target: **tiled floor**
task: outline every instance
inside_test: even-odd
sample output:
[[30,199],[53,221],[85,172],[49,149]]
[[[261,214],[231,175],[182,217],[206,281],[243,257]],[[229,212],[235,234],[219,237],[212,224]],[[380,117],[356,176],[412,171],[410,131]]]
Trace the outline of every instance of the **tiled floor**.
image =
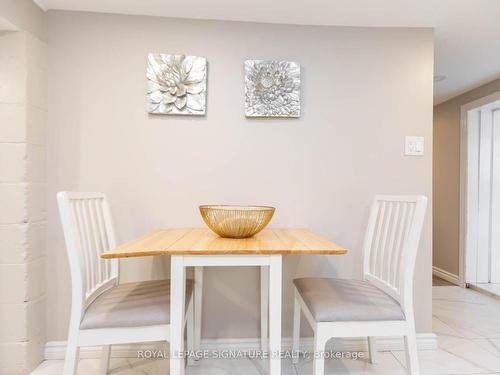
[[[454,286],[433,286],[433,331],[438,335],[439,349],[432,351],[419,351],[419,357],[422,375],[465,375],[480,374],[485,375],[500,374],[500,301],[494,299],[469,289],[464,289]],[[352,374],[397,375],[405,373],[403,352],[384,352],[379,355],[378,364],[372,365],[363,360],[327,360],[325,374],[331,375]],[[259,375],[266,374],[266,363],[260,360],[241,359],[237,360],[203,360],[198,362],[196,366],[188,368],[186,375]],[[166,360],[122,359],[112,359],[110,374],[123,375],[163,375],[168,373],[168,365]],[[306,375],[312,373],[312,362],[304,359],[295,366],[289,361],[283,361],[283,375]],[[62,361],[45,361],[30,375],[53,375],[62,373]],[[78,375],[89,375],[98,373],[98,360],[84,359],[80,361]]]
[[470,288],[478,291],[484,294],[488,295],[497,299],[500,299],[500,283],[480,283],[476,284],[471,284]]

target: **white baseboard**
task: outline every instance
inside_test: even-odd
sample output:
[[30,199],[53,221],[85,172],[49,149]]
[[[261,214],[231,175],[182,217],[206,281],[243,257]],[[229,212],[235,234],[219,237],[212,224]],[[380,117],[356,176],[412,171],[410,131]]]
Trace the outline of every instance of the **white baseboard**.
[[444,270],[438,267],[434,266],[433,267],[433,275],[456,285],[460,286],[460,283],[459,276]]
[[[253,338],[243,339],[206,339],[202,340],[202,349],[210,351],[219,350],[246,350],[253,351],[260,350],[260,339]],[[149,344],[137,344],[115,345],[112,350],[112,356],[116,358],[137,358],[138,354],[138,350],[166,350],[166,344],[156,343]],[[367,351],[366,339],[362,338],[349,338],[340,340],[331,340],[327,346],[327,350],[331,350],[351,352]],[[66,341],[51,341],[46,343],[44,354],[45,360],[59,360],[64,359],[65,355],[66,345]],[[397,337],[381,337],[377,339],[377,349],[380,351],[393,351],[404,350],[403,338]],[[417,334],[417,345],[419,350],[433,350],[437,349],[437,336],[433,333],[425,333],[421,334]],[[101,347],[80,347],[80,358],[100,358],[101,354]],[[308,351],[312,351],[312,346],[313,342],[311,337],[301,338],[301,350]],[[283,338],[282,345],[283,350],[291,350],[292,338]]]

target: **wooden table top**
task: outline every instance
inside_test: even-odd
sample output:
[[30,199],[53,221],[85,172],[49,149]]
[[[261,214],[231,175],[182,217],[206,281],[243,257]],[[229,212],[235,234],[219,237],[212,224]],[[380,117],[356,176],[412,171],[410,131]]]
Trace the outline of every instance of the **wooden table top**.
[[244,239],[229,239],[220,237],[208,229],[176,229],[158,230],[131,241],[123,244],[112,250],[102,253],[101,257],[106,259],[163,255],[209,255],[288,254],[308,254],[341,255],[348,253],[346,249],[306,229],[265,229],[253,237]]

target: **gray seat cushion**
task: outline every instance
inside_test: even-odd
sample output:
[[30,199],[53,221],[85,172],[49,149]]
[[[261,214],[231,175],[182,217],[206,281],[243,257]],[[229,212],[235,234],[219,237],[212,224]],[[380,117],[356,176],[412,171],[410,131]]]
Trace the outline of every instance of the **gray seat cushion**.
[[365,281],[352,280],[329,278],[300,278],[293,281],[302,298],[317,322],[350,321],[383,321],[404,320],[405,316],[399,304],[394,299],[371,284]]
[[[86,310],[80,326],[81,329],[146,326],[170,323],[170,280],[157,280],[153,281],[136,282],[120,284],[104,292],[90,304]],[[193,280],[187,280],[186,285],[186,307],[192,294],[193,286]]]

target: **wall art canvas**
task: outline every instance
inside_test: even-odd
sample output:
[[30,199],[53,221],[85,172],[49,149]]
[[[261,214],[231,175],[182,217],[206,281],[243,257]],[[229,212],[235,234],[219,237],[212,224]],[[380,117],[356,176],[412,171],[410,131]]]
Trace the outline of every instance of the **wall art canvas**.
[[181,115],[204,115],[206,112],[206,94],[207,62],[205,57],[169,54],[160,54],[152,53],[148,55],[147,70],[147,102],[148,112],[154,114]]
[[245,71],[245,115],[248,117],[300,117],[300,65],[294,62],[275,60],[247,60],[244,65]]

